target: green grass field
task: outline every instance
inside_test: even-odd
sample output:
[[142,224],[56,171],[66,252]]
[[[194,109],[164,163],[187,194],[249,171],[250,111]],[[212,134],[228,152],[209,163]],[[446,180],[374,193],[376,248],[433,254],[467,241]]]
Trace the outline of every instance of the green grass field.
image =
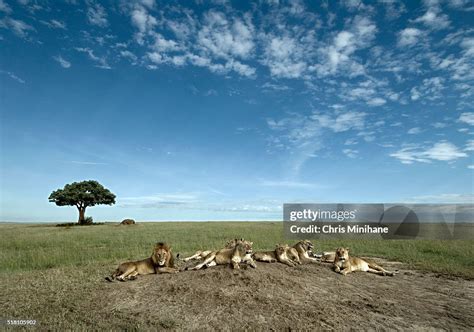
[[[131,226],[122,226],[115,224],[75,227],[57,227],[41,224],[0,224],[0,271],[8,273],[35,271],[43,271],[51,268],[114,265],[123,260],[140,259],[149,256],[154,242],[165,241],[172,245],[174,253],[190,254],[199,249],[217,249],[222,247],[228,239],[243,237],[254,242],[254,250],[265,249],[272,249],[276,243],[289,243],[283,237],[282,224],[278,222],[158,222],[156,223],[141,223]],[[470,279],[474,278],[474,240],[458,240],[454,241],[426,240],[315,240],[315,251],[332,250],[339,246],[349,246],[354,255],[363,256],[375,256],[400,261],[414,268],[462,277]]]

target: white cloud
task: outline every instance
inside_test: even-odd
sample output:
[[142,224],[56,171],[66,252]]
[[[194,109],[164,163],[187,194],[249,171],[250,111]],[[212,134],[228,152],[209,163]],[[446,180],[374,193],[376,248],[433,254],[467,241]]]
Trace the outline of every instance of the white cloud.
[[151,15],[149,15],[147,9],[142,6],[136,5],[131,13],[131,17],[132,25],[138,29],[138,32],[136,33],[135,40],[139,43],[137,44],[143,45],[144,41],[144,37],[152,32],[154,28],[157,24],[157,20]]
[[368,17],[362,16],[356,16],[350,29],[341,31],[335,36],[331,44],[325,47],[319,48],[323,56],[323,63],[312,66],[318,73],[323,76],[330,74],[334,74],[341,69],[348,71],[351,76],[356,76],[364,73],[364,67],[354,59],[350,57],[358,50],[369,46],[374,38],[377,31],[377,27]]
[[444,141],[435,144],[435,145],[424,152],[427,158],[435,160],[446,161],[454,160],[460,158],[468,156],[464,152],[460,151],[456,146],[448,142]]
[[267,82],[261,86],[263,89],[279,91],[287,91],[292,89],[289,86],[281,84],[278,84]]
[[410,129],[409,129],[407,133],[413,135],[418,134],[422,132],[420,128],[418,127],[414,127]]
[[166,193],[160,193],[160,194],[141,196],[121,197],[118,202],[120,207],[129,207],[152,208],[168,207],[177,206],[183,206],[192,204],[198,202],[199,195],[195,193],[176,193],[172,194]]
[[340,114],[333,118],[328,115],[323,115],[315,114],[310,117],[313,120],[318,123],[319,126],[323,128],[328,128],[335,132],[342,132],[347,131],[351,129],[362,129],[364,126],[364,122],[366,114],[367,113],[361,112],[350,111],[345,113]]
[[124,58],[130,59],[133,63],[134,62],[137,60],[137,56],[135,54],[128,50],[121,50],[120,53],[120,55]]
[[367,104],[370,106],[381,106],[385,104],[386,104],[386,100],[382,98],[378,97],[367,100]]
[[[470,169],[474,169],[474,164],[472,165],[468,165],[467,168]],[[472,201],[471,200],[471,202],[472,202]]]
[[459,118],[458,121],[466,123],[470,125],[474,126],[474,112],[464,112],[466,113],[462,113]]
[[264,41],[265,44],[264,49],[264,57],[262,63],[269,67],[271,75],[277,78],[300,78],[306,69],[307,65],[303,60],[305,51],[303,46],[298,43],[295,39],[288,36],[267,36]]
[[465,149],[463,150],[468,151],[474,151],[474,139],[473,139],[466,141]]
[[105,27],[108,25],[107,16],[104,7],[99,4],[93,4],[88,8],[87,13],[87,17],[90,24],[95,25],[101,27]]
[[279,150],[285,150],[292,149],[294,154],[291,158],[289,169],[296,174],[305,161],[314,156],[315,151],[322,149],[324,147],[323,143],[327,135],[323,134],[328,130],[335,133],[339,133],[354,130],[360,130],[364,129],[366,113],[362,112],[351,111],[343,113],[339,112],[335,115],[315,112],[307,116],[295,115],[276,121],[272,119],[267,120],[268,127],[276,133],[267,138],[270,146]]
[[347,139],[344,144],[345,145],[357,145],[358,143],[357,139],[353,138],[349,138],[351,139]]
[[198,33],[197,38],[198,47],[206,53],[210,53],[216,57],[228,60],[235,57],[243,59],[247,59],[252,53],[254,49],[254,42],[253,38],[254,32],[254,28],[250,20],[244,21],[238,18],[234,19],[233,21],[229,21],[226,16],[222,13],[214,11],[210,11],[204,15],[204,24]]
[[344,149],[342,150],[345,155],[350,158],[357,158],[359,152],[358,150],[350,149]]
[[389,155],[398,159],[405,164],[411,164],[414,162],[423,162],[428,163],[433,160],[442,161],[452,161],[460,158],[467,157],[467,154],[463,152],[458,147],[451,143],[446,141],[441,141],[428,148],[421,148],[418,146],[410,146],[403,148],[398,151]]
[[414,87],[410,90],[411,94],[411,98],[414,102],[422,97],[422,102],[430,101],[434,101],[443,98],[443,90],[445,90],[445,79],[441,77],[431,77],[423,80],[420,86]]
[[401,47],[411,46],[417,44],[420,38],[423,34],[421,30],[414,28],[406,28],[398,33],[398,46]]
[[411,100],[415,101],[419,99],[421,96],[421,94],[416,87],[414,87],[410,90],[411,96]]
[[61,66],[61,67],[65,68],[69,68],[71,67],[71,63],[63,58],[62,57],[61,55],[57,55],[59,56],[54,56],[53,59],[57,61]]
[[55,29],[59,29],[66,30],[66,26],[65,22],[54,19],[53,19],[49,21],[39,21],[50,28]]
[[154,38],[154,42],[151,46],[152,49],[158,52],[163,52],[176,51],[180,49],[178,43],[173,40],[167,39],[163,37],[160,33],[153,32],[152,34]]
[[11,8],[8,4],[3,1],[5,0],[0,0],[0,11],[4,11],[3,12],[8,14],[12,12]]
[[12,79],[18,82],[19,83],[24,84],[25,82],[25,81],[13,73],[11,72],[0,70],[0,73],[4,74],[8,76]]
[[413,21],[417,23],[422,23],[430,28],[436,30],[448,28],[450,24],[449,17],[445,14],[441,13],[441,10],[437,7],[431,7],[427,10],[425,14],[421,16]]
[[35,31],[35,29],[31,26],[24,22],[20,20],[13,19],[9,17],[6,17],[1,20],[0,21],[0,28],[3,28],[12,30],[14,34],[21,38],[25,38],[28,36],[28,32],[31,31]]
[[393,20],[398,18],[404,13],[407,11],[405,5],[400,1],[382,1],[382,2],[385,7],[386,12],[386,16],[389,20]]
[[471,204],[474,200],[474,194],[439,194],[437,195],[426,195],[413,197],[413,198],[409,200],[415,203],[442,203],[451,204],[455,203],[462,204]]
[[470,11],[474,11],[474,6],[471,0],[452,0],[448,2],[449,6],[459,10]]
[[106,59],[104,58],[106,57],[99,57],[95,55],[93,50],[89,48],[80,48],[76,47],[75,50],[77,50],[79,52],[86,53],[90,59],[96,62],[96,67],[103,69],[111,69],[111,68]]
[[463,39],[460,44],[461,46],[464,50],[464,55],[470,57],[474,57],[474,38],[472,37],[468,37],[470,38],[463,38]]
[[281,180],[274,181],[268,180],[262,180],[259,184],[260,186],[273,187],[294,188],[313,188],[320,187],[322,186],[316,184],[310,183],[293,181]]
[[439,129],[447,127],[447,124],[446,123],[436,122],[437,123],[433,123],[432,126],[435,128]]

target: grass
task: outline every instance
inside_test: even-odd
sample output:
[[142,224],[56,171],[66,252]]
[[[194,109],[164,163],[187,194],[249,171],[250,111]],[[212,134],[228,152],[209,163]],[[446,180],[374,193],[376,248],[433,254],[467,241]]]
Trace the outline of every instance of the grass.
[[[148,256],[154,243],[164,240],[172,245],[174,253],[189,254],[199,249],[210,248],[220,248],[228,239],[244,237],[254,242],[254,250],[272,249],[276,243],[287,243],[283,237],[283,228],[281,222],[206,222],[200,223],[180,222],[141,223],[129,226],[121,226],[117,224],[106,224],[93,227],[55,227],[51,225],[0,224],[0,272],[17,273],[32,271],[43,271],[53,268],[66,268],[79,266],[88,267],[109,264],[113,265],[123,260],[140,259]],[[313,241],[317,250],[331,250],[339,246],[351,247],[352,253],[361,256],[376,256],[403,262],[412,267],[433,272],[458,276],[470,279],[474,278],[474,240],[323,240]]]

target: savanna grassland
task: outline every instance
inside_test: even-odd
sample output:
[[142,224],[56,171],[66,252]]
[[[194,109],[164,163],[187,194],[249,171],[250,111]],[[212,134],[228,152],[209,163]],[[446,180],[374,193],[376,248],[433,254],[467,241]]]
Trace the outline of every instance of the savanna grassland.
[[[278,222],[154,222],[125,226],[110,223],[105,225],[73,227],[54,227],[54,225],[28,224],[0,224],[0,270],[6,272],[28,271],[95,264],[114,264],[122,260],[135,259],[149,255],[154,243],[162,240],[171,244],[174,252],[186,255],[200,249],[222,247],[228,239],[243,237],[254,242],[254,250],[273,249],[275,244],[289,242],[283,238],[282,225]],[[339,246],[348,246],[354,254],[365,256],[374,256],[403,262],[415,268],[469,278],[474,278],[474,240],[459,240],[451,241],[429,240],[314,240],[315,251],[332,250]]]
[[[90,328],[135,329],[147,328],[166,329],[201,329],[206,328],[245,329],[273,327],[279,329],[310,327],[339,329],[345,322],[324,318],[331,314],[325,301],[335,301],[334,310],[352,310],[359,300],[364,302],[360,312],[356,312],[354,318],[375,315],[379,311],[384,312],[394,305],[380,322],[389,322],[388,316],[393,315],[393,329],[399,320],[409,320],[402,327],[448,328],[470,329],[473,323],[472,316],[452,318],[464,301],[472,301],[474,270],[474,240],[441,241],[437,240],[334,240],[314,241],[315,251],[330,250],[342,245],[350,247],[353,255],[374,257],[390,267],[405,271],[396,277],[386,279],[374,275],[356,274],[344,278],[331,271],[330,266],[315,264],[293,268],[281,265],[260,263],[256,270],[233,271],[227,267],[218,267],[196,272],[189,271],[171,275],[145,276],[136,281],[121,283],[108,283],[103,280],[121,261],[141,259],[150,256],[154,242],[163,241],[170,243],[175,254],[188,255],[199,249],[220,249],[228,239],[243,237],[254,242],[254,250],[271,249],[278,243],[286,243],[281,222],[161,222],[122,226],[116,224],[70,227],[58,227],[42,224],[0,224],[0,272],[3,284],[0,293],[0,316],[4,319],[36,319],[37,327],[57,329],[65,328],[80,329]],[[445,325],[410,324],[410,315],[420,316],[417,307],[427,294],[441,303],[430,301],[431,308],[426,314],[426,322],[430,322],[430,315],[439,316],[441,312],[450,317]],[[334,291],[339,293],[342,281],[352,293],[354,284],[361,285],[372,295],[366,296],[356,292],[345,297],[342,308],[337,298],[330,298],[324,289],[335,282],[340,284]],[[233,316],[236,309],[230,304],[234,294],[248,294],[248,307],[255,306],[253,316]],[[270,320],[258,307],[259,303],[275,306],[274,311],[301,306],[301,312]],[[222,322],[193,308],[214,305],[230,315]],[[397,293],[409,283],[414,301],[397,304]],[[166,309],[150,306],[155,301],[164,301],[170,305]],[[322,307],[313,307],[311,298],[320,291],[318,302]],[[215,286],[225,283],[232,292]],[[187,310],[193,313],[193,319],[183,316]],[[378,299],[391,292],[391,299]],[[260,287],[260,283],[267,283],[266,291]],[[451,300],[458,302],[450,310]],[[284,288],[297,287],[288,293]],[[377,290],[376,283],[386,288]],[[379,325],[364,325],[370,329]],[[457,293],[461,299],[453,298]]]

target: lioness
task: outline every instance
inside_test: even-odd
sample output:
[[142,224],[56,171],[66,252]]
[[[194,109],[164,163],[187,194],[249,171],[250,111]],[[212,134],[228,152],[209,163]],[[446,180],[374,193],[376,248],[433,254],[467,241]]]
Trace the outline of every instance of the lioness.
[[164,243],[160,242],[155,245],[151,257],[143,260],[121,263],[111,276],[104,278],[108,281],[112,281],[115,279],[122,281],[135,279],[137,275],[142,275],[160,273],[175,273],[179,271],[174,268],[174,259],[170,247]]
[[[212,251],[213,250],[207,250],[203,251],[196,251],[194,255],[184,258],[183,261],[188,262],[186,261],[197,259],[202,259],[209,255]],[[233,239],[235,240],[228,241],[225,246],[224,248],[226,249],[230,249],[235,248],[235,247],[237,243],[238,239]]]
[[329,263],[333,263],[335,259],[336,253],[335,251],[331,251],[329,252],[322,252],[314,255],[314,257],[318,259],[322,262]]
[[255,252],[252,256],[254,260],[259,261],[272,263],[275,262],[280,262],[289,266],[292,267],[296,266],[297,263],[300,264],[302,263],[299,261],[298,253],[294,248],[289,246],[287,244],[283,245],[276,245],[275,250],[271,251],[265,251]]
[[300,262],[303,263],[318,262],[317,258],[312,257],[312,250],[314,246],[313,245],[309,240],[302,240],[295,244],[293,247],[296,251],[298,255],[299,259]]
[[346,275],[351,272],[360,271],[374,273],[380,275],[387,276],[392,276],[399,272],[397,271],[392,272],[384,269],[375,263],[369,262],[357,257],[349,257],[349,249],[340,247],[336,251],[334,263],[334,271]]
[[240,269],[239,263],[248,263],[251,267],[256,268],[256,265],[254,261],[251,256],[252,254],[252,243],[242,239],[236,241],[236,245],[232,248],[228,248],[222,249],[218,251],[214,251],[210,253],[205,257],[203,262],[195,266],[190,268],[186,267],[186,270],[198,270],[204,267],[211,267],[217,265],[222,265],[231,264],[234,269]]

